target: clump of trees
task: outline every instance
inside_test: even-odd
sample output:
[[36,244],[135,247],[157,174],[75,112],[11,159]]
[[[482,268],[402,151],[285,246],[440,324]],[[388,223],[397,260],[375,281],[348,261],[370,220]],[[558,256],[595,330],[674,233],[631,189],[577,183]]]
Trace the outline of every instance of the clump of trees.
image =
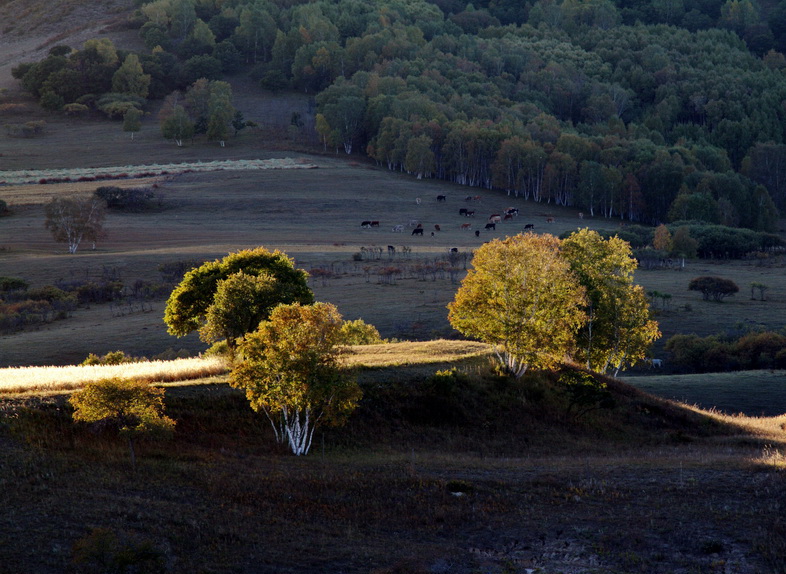
[[733,280],[715,276],[702,276],[694,278],[690,281],[688,289],[691,291],[700,291],[704,300],[710,300],[720,302],[725,298],[739,292],[739,288]]
[[669,366],[679,372],[719,372],[776,368],[781,369],[786,368],[786,336],[782,333],[766,331],[748,333],[740,336],[716,335],[701,337],[695,334],[680,334],[672,336],[666,343],[665,349],[670,355]]
[[184,336],[197,330],[204,341],[211,342],[224,339],[232,349],[237,340],[255,329],[262,320],[266,319],[276,305],[294,303],[309,304],[313,302],[313,295],[307,284],[307,272],[294,267],[294,261],[278,250],[271,252],[262,247],[232,253],[220,260],[205,263],[187,272],[181,282],[172,292],[168,300],[164,317],[169,333],[176,336]]
[[492,344],[506,371],[518,378],[530,368],[553,369],[569,357],[598,372],[619,371],[645,358],[649,345],[660,336],[656,322],[651,319],[647,298],[641,287],[633,284],[632,277],[636,264],[628,244],[618,239],[605,240],[596,232],[584,229],[562,241],[550,235],[521,234],[484,244],[475,253],[471,269],[462,283],[453,302],[448,305],[450,324],[463,334]]

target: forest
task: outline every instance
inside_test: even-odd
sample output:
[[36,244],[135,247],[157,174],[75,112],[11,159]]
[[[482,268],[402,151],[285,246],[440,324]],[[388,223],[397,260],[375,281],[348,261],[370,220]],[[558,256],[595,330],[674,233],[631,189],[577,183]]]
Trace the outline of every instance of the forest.
[[256,79],[262,98],[267,90],[294,90],[313,94],[316,104],[315,128],[325,150],[365,155],[389,169],[503,192],[537,202],[574,207],[590,215],[651,225],[687,221],[777,233],[779,210],[786,210],[786,4],[745,0],[654,0],[647,2],[580,0],[481,0],[469,5],[457,0],[158,0],[141,5],[126,25],[137,29],[148,51],[137,54],[121,50],[106,39],[88,41],[82,47],[54,46],[44,60],[17,65],[12,74],[46,108],[76,115],[96,111],[132,122],[151,100],[169,98],[161,121],[166,137],[180,141],[171,125],[191,122],[182,135],[205,134],[221,143],[244,124],[226,97],[211,109],[230,109],[232,113],[210,114],[210,104],[181,96],[200,80],[214,82],[243,73]]

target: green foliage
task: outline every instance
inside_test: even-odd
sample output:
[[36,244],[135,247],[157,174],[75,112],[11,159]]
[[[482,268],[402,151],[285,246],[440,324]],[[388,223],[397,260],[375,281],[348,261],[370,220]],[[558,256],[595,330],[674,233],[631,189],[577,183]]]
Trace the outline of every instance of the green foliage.
[[679,372],[720,372],[740,370],[773,369],[786,369],[786,336],[780,333],[766,332],[750,332],[734,338],[715,335],[700,337],[694,334],[688,335],[675,335],[666,342],[665,350],[670,354],[669,364]]
[[702,276],[693,279],[690,281],[688,289],[692,291],[697,291],[701,292],[704,300],[711,300],[719,302],[726,297],[733,295],[739,291],[739,287],[731,280],[714,276]]
[[173,291],[167,303],[164,320],[168,327],[168,332],[176,336],[184,336],[204,325],[208,309],[214,302],[219,282],[241,271],[246,275],[254,277],[264,274],[275,280],[277,303],[300,303],[307,304],[313,302],[313,295],[307,284],[307,275],[305,271],[295,268],[293,261],[282,252],[278,251],[271,252],[263,247],[231,253],[220,260],[205,263],[186,273],[182,281]]
[[287,441],[294,455],[306,455],[309,451],[314,431],[319,424],[342,425],[356,407],[362,393],[353,375],[342,366],[340,358],[344,352],[341,329],[343,322],[335,306],[323,302],[304,306],[297,303],[289,305],[281,304],[272,311],[269,321],[262,322],[256,331],[247,335],[239,346],[240,356],[230,375],[230,385],[244,389],[253,409],[264,412],[270,420],[279,442]]
[[0,277],[0,292],[19,291],[23,291],[29,289],[29,282],[21,278],[17,277]]
[[342,342],[346,345],[366,345],[383,343],[384,342],[375,326],[365,323],[361,318],[356,320],[344,321],[341,327]]
[[594,410],[602,408],[613,408],[616,403],[606,383],[586,372],[571,370],[563,373],[559,376],[558,383],[564,387],[569,397],[566,412],[566,416],[575,420]]
[[255,330],[261,321],[269,316],[274,307],[280,303],[280,291],[281,287],[275,277],[263,271],[257,275],[247,275],[241,270],[217,282],[216,289],[213,299],[205,314],[205,323],[199,330],[200,338],[207,343],[225,339],[230,349],[234,349],[237,339]]
[[612,369],[615,374],[644,359],[652,343],[660,337],[657,323],[652,319],[647,299],[642,287],[633,283],[633,274],[637,266],[628,243],[616,237],[604,239],[596,232],[585,228],[575,232],[562,242],[562,254],[568,261],[580,284],[586,291],[586,304],[584,308],[587,319],[576,335],[576,348],[573,358],[595,372],[605,373]]
[[174,430],[175,422],[164,414],[164,389],[155,388],[144,382],[127,379],[113,378],[89,383],[81,390],[76,392],[69,398],[69,402],[74,408],[73,421],[95,424],[100,428],[112,429],[128,440],[132,465],[135,466],[134,439],[141,436],[166,436]]
[[136,362],[138,359],[128,356],[123,351],[117,350],[119,351],[109,352],[100,357],[92,353],[90,353],[86,359],[80,364],[86,366],[111,365],[118,365],[120,364]]

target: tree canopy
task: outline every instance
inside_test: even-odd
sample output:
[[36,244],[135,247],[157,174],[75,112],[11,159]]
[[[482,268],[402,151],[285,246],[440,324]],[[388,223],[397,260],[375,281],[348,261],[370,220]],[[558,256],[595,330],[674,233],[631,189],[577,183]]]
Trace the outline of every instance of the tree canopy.
[[530,366],[536,369],[550,369],[560,363],[572,349],[576,333],[585,322],[585,290],[578,282],[568,263],[559,253],[560,241],[554,236],[529,233],[492,241],[481,246],[475,253],[470,270],[457,291],[454,301],[448,305],[449,312],[448,319],[453,327],[463,334],[492,344],[498,357],[508,372],[520,378]]
[[630,244],[616,237],[604,239],[596,232],[585,228],[577,231],[562,242],[562,252],[587,294],[585,309],[587,320],[577,333],[574,359],[593,371],[604,373],[613,368],[615,376],[620,370],[645,358],[651,345],[660,335],[657,323],[652,319],[646,295],[642,287],[633,283],[633,276],[637,263],[632,254]]
[[240,357],[230,375],[230,385],[244,389],[253,409],[264,412],[269,419],[279,442],[286,441],[295,455],[306,455],[310,448],[314,431],[321,424],[339,425],[343,423],[356,406],[361,396],[361,391],[352,373],[343,367],[341,359],[345,351],[341,316],[334,305],[325,303],[303,304],[278,305],[270,315],[270,319],[261,323],[256,331],[247,335],[240,344]]
[[[226,336],[239,337],[241,330],[254,329],[259,322],[267,317],[275,305],[281,303],[297,303],[308,304],[313,302],[313,295],[307,284],[307,272],[295,268],[293,260],[284,253],[277,250],[272,252],[263,247],[230,253],[222,259],[204,263],[186,273],[182,281],[173,291],[168,300],[164,317],[169,333],[176,336],[184,336],[205,326],[209,314],[212,321],[204,333],[211,338],[220,332]],[[253,304],[233,307],[223,302],[232,300],[234,288],[246,283],[248,277],[263,278],[249,281],[255,285]],[[235,276],[227,285],[226,280],[241,272],[245,277]],[[216,299],[221,281],[226,281],[222,284],[220,297]]]

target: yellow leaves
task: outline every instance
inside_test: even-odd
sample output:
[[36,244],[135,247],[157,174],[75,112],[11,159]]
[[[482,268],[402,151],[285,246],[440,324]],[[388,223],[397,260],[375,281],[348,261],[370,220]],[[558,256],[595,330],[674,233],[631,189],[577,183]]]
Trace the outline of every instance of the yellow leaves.
[[584,321],[584,314],[580,307],[584,301],[584,290],[576,281],[567,263],[559,254],[559,239],[550,235],[521,234],[502,240],[495,240],[480,247],[473,258],[473,269],[463,281],[454,301],[448,305],[450,323],[466,336],[474,337],[502,348],[504,353],[517,358],[524,366],[519,375],[529,366],[537,368],[551,368],[560,362],[571,346],[574,333]]

